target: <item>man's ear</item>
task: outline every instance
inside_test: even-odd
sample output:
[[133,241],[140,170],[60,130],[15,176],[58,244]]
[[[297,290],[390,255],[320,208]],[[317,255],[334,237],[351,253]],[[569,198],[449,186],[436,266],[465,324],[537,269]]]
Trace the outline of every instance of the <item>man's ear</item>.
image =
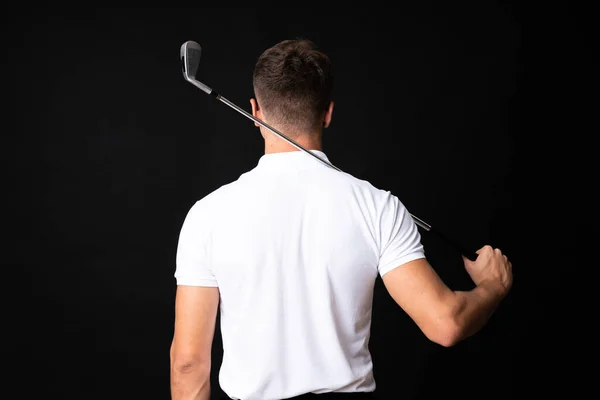
[[[256,99],[252,98],[251,97],[250,101],[252,109],[252,115],[256,118],[262,121],[262,114],[260,110],[257,102]],[[258,123],[254,122],[254,124],[256,127],[260,127],[260,125]]]
[[324,118],[323,124],[324,128],[328,128],[331,122],[334,105],[334,103],[335,102],[331,101],[327,110],[325,113]]

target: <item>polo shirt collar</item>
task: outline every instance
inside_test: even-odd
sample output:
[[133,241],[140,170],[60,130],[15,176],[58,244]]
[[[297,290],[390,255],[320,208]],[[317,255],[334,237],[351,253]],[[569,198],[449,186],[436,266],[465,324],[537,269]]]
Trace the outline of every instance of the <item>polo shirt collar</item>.
[[[280,170],[284,168],[288,168],[293,169],[302,168],[302,169],[314,167],[329,167],[327,166],[315,158],[305,153],[304,151],[299,150],[297,151],[283,152],[264,154],[259,160],[257,167],[263,169],[263,168]],[[308,150],[325,161],[330,162],[324,152],[317,150]]]

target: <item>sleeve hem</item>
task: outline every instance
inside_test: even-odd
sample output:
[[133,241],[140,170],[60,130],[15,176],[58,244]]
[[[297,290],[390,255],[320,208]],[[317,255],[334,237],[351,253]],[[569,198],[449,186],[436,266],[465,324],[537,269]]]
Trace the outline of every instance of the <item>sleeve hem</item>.
[[387,273],[411,261],[418,259],[425,258],[424,252],[420,251],[410,253],[399,258],[394,259],[394,260],[381,265],[378,268],[379,275],[382,277]]
[[181,277],[176,277],[176,281],[178,286],[190,286],[211,287],[218,287],[218,282],[214,279],[207,279],[188,277],[183,277],[179,276]]

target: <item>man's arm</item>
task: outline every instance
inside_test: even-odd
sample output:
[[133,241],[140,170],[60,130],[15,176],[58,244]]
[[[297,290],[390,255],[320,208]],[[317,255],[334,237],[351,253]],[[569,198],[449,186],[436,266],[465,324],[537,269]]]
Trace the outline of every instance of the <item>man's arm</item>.
[[219,291],[217,287],[184,286],[178,285],[175,304],[175,319],[174,336],[170,352],[171,362],[171,390],[172,400],[210,400],[210,384],[211,352],[219,300]]
[[388,291],[397,304],[409,315],[427,337],[434,342],[446,347],[452,346],[475,333],[482,328],[506,294],[508,290],[499,279],[483,279],[472,291],[454,291],[450,290],[424,257],[407,263],[388,272],[381,277]]

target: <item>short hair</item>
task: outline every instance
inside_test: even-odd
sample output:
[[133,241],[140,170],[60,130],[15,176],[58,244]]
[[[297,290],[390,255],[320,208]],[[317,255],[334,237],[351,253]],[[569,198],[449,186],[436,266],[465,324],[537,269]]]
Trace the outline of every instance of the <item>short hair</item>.
[[264,51],[257,60],[253,75],[253,84],[255,96],[259,100],[264,113],[269,116],[270,121],[288,129],[293,135],[300,131],[313,132],[321,126],[323,116],[330,104],[333,87],[333,77],[331,61],[327,55],[318,49],[314,43],[305,39],[295,39],[282,41]]

